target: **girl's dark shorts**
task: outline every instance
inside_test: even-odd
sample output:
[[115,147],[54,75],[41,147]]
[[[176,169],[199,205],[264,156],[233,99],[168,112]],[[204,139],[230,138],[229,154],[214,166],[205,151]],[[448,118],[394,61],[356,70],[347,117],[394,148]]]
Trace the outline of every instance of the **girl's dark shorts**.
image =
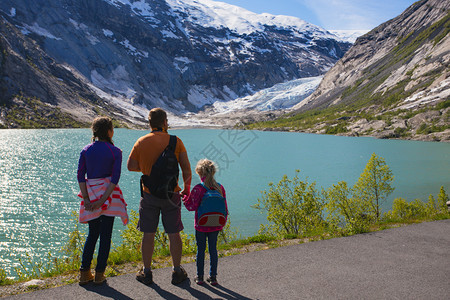
[[139,209],[139,220],[137,226],[138,230],[145,233],[155,233],[158,227],[160,213],[162,216],[162,221],[164,229],[167,234],[178,233],[184,229],[181,219],[181,196],[177,193],[174,194],[171,200],[158,198],[144,192],[144,196],[141,197]]

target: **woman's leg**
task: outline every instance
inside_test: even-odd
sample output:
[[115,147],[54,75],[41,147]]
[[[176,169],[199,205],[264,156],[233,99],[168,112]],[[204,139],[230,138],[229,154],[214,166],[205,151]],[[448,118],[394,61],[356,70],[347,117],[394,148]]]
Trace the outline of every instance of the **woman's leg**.
[[100,232],[100,219],[98,218],[88,222],[89,226],[89,230],[84,247],[82,257],[81,268],[79,269],[84,270],[88,270],[90,269],[94,251],[95,251],[96,242],[97,242]]
[[97,272],[101,272],[105,271],[110,250],[112,234],[113,227],[114,221],[114,217],[110,216],[100,216],[100,241],[98,254],[97,261],[97,265],[95,269]]
[[202,232],[200,232],[196,230],[196,234],[197,252],[196,260],[197,268],[197,275],[199,276],[203,276],[204,274],[204,264],[206,245],[206,233]]
[[215,232],[211,232],[207,233],[208,241],[208,248],[210,256],[210,276],[217,276],[218,259],[217,244],[219,231],[213,231]]

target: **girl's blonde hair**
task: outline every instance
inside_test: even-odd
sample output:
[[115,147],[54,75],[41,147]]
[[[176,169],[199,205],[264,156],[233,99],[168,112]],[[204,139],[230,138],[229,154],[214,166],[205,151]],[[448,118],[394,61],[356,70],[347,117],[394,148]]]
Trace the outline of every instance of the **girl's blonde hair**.
[[223,197],[221,186],[216,182],[214,176],[216,172],[216,167],[214,162],[210,160],[206,159],[200,159],[196,165],[195,172],[204,180],[204,184],[210,189],[214,189],[220,192],[220,193]]

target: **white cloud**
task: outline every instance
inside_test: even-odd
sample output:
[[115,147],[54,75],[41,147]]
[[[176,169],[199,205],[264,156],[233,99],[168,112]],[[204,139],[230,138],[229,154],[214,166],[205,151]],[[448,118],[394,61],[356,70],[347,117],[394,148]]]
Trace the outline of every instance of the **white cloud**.
[[415,0],[330,0],[296,0],[301,6],[308,8],[311,12],[315,14],[317,18],[320,22],[322,27],[330,30],[334,29],[343,30],[370,30],[387,21],[397,16],[415,2]]
[[371,29],[377,26],[377,18],[379,18],[378,11],[381,5],[374,1],[346,0],[299,0],[315,13],[325,29],[357,29],[355,30]]

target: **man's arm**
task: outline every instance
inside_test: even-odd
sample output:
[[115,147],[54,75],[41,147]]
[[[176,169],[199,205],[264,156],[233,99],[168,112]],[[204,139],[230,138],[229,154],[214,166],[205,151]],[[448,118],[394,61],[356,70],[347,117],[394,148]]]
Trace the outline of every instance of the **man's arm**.
[[189,195],[190,193],[190,189],[192,176],[190,164],[188,157],[187,152],[181,152],[179,156],[179,162],[182,172],[183,180],[184,184],[184,188],[181,193],[183,195]]
[[129,171],[133,171],[138,172],[142,171],[140,169],[139,162],[129,157],[127,163],[127,167]]

